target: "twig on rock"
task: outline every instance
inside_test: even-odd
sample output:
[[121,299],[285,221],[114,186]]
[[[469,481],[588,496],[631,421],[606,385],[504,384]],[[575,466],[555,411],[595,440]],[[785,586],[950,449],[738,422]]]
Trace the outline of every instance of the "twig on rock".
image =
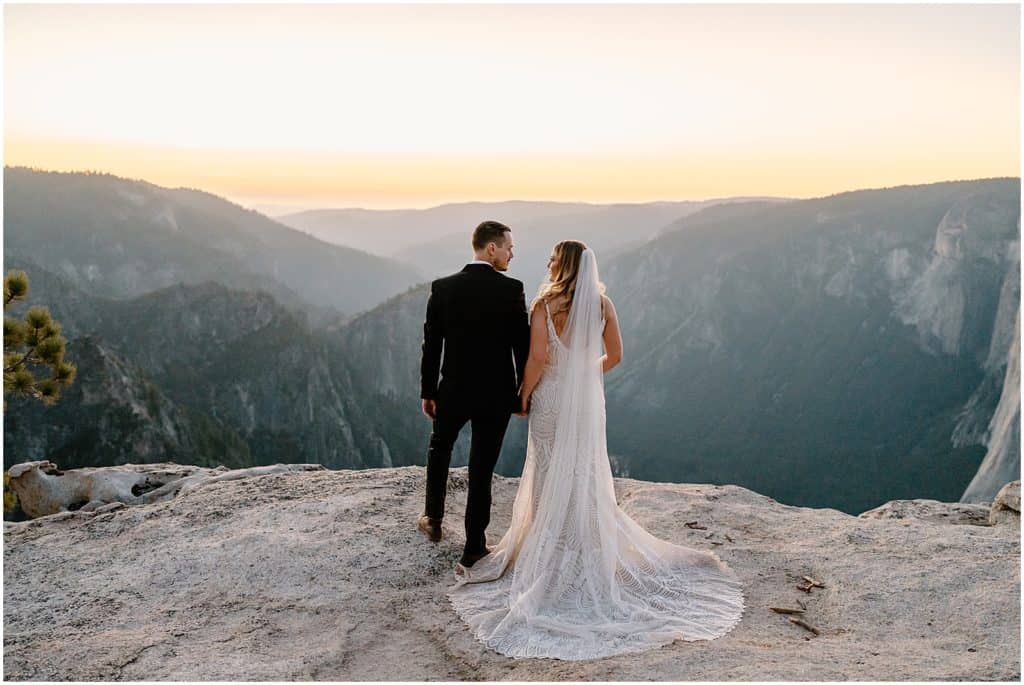
[[811,585],[821,588],[826,587],[822,583],[808,576],[804,575],[801,578]]
[[819,629],[818,629],[799,618],[789,617],[789,621],[794,624],[804,628],[809,631],[816,635],[820,635]]
[[689,528],[694,529],[702,530],[706,530],[706,526],[699,525],[698,521],[694,520],[686,523],[684,525]]
[[772,606],[774,607],[769,607],[773,612],[784,614],[797,614],[804,613],[804,609],[791,608],[785,607],[776,607]]

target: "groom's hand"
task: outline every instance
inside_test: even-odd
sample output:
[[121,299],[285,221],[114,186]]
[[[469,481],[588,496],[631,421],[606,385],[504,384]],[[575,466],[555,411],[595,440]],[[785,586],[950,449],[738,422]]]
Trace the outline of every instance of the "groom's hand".
[[432,420],[436,420],[436,410],[437,412],[436,400],[430,399],[422,399],[422,411],[426,417]]

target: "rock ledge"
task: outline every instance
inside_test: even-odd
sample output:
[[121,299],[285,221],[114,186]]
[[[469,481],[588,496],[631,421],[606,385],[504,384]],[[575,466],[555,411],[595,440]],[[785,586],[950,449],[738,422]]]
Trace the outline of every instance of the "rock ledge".
[[[615,480],[620,505],[653,534],[677,543],[713,550],[736,570],[746,585],[747,610],[737,628],[712,642],[680,643],[643,653],[585,662],[506,659],[475,642],[444,597],[461,548],[466,469],[452,469],[445,538],[435,546],[415,532],[415,518],[423,505],[423,467],[353,471],[285,470],[206,482],[164,501],[62,513],[4,526],[4,678],[36,680],[1020,680],[1020,524],[965,525],[963,505],[931,503],[918,508],[901,503],[897,519],[880,512],[856,517],[834,510],[787,506],[742,487]],[[505,530],[517,480],[495,476],[491,539]],[[821,633],[816,636],[768,607],[795,607],[806,604],[803,619]],[[797,589],[805,574],[823,584],[807,592]]]

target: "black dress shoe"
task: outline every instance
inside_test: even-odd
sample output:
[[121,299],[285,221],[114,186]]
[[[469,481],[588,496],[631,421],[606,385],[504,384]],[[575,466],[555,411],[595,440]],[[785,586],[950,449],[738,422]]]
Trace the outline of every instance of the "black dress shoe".
[[417,528],[421,532],[432,542],[439,542],[442,538],[441,520],[437,519],[433,519],[424,514],[419,517],[417,524]]
[[464,552],[458,563],[466,568],[470,568],[479,560],[491,553],[490,547],[485,550],[486,551],[472,553]]

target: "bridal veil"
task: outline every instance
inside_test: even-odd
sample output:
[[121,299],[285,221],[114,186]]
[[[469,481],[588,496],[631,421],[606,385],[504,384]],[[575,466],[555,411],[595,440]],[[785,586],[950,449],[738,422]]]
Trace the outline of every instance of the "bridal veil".
[[[544,417],[531,415],[527,455],[513,507],[510,528],[491,552],[460,577],[448,595],[459,616],[469,624],[476,638],[504,655],[579,660],[645,650],[677,640],[709,640],[725,634],[737,624],[744,610],[743,588],[735,573],[713,553],[673,544],[650,535],[617,505],[606,443],[602,337],[604,324],[600,281],[594,253],[588,248],[582,253],[575,291],[565,328],[548,346],[558,352],[550,405],[554,412],[551,431],[541,429]],[[556,335],[549,323],[549,336]]]

